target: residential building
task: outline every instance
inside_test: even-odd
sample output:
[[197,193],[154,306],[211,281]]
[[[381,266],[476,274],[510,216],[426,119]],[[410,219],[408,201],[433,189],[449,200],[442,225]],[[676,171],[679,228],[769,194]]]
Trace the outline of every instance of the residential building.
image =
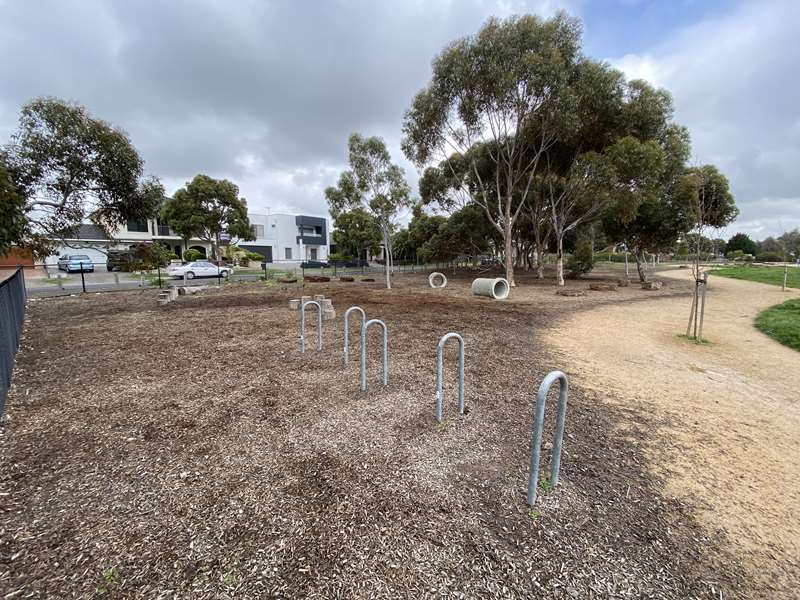
[[[327,260],[329,252],[328,245],[327,220],[323,218],[299,215],[276,214],[272,215],[249,214],[256,240],[238,243],[238,247],[253,251],[265,257],[268,262],[278,262],[310,260]],[[159,242],[181,257],[186,249],[194,249],[209,257],[211,250],[211,243],[197,239],[191,239],[187,242],[158,219],[154,218],[141,221],[128,221],[110,240],[97,226],[90,224],[81,224],[73,236],[65,240],[56,253],[46,259],[46,264],[54,264],[62,254],[85,254],[95,263],[106,263],[106,252],[111,249],[125,249],[133,244],[147,242]]]
[[327,260],[329,253],[327,219],[314,216],[281,214],[248,214],[256,240],[238,243],[239,248],[247,249],[264,256],[267,262],[298,262],[306,260]]

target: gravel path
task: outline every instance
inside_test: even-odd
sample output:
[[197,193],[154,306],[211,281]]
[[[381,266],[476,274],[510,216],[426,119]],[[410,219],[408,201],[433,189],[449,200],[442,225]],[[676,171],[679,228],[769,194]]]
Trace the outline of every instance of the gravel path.
[[[708,530],[721,530],[737,555],[745,561],[766,598],[796,598],[800,580],[800,520],[796,517],[800,499],[800,353],[777,343],[754,328],[753,319],[760,310],[799,295],[797,291],[782,292],[778,287],[711,276],[704,335],[712,344],[699,346],[676,336],[685,330],[690,304],[688,298],[659,298],[637,303],[599,307],[564,318],[559,329],[547,332],[546,339],[572,367],[576,382],[643,414],[651,414],[664,421],[657,442],[648,447],[651,468],[667,479],[667,493],[691,504]],[[661,273],[673,281],[691,278],[687,270]]]

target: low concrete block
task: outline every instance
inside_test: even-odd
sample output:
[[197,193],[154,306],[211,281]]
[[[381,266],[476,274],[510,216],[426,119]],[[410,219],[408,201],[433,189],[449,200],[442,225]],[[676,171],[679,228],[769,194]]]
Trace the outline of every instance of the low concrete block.
[[300,300],[298,299],[290,299],[288,302],[288,306],[290,310],[299,310],[300,306]]

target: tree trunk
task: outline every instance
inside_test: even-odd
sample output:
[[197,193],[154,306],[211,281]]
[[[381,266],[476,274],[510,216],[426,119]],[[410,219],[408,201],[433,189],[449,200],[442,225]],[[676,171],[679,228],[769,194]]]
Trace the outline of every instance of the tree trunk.
[[504,223],[504,240],[505,252],[506,274],[506,278],[510,287],[515,287],[514,274],[512,229],[509,216]]
[[390,259],[390,248],[388,240],[388,237],[384,231],[384,249],[385,253],[384,260],[386,284],[386,289],[391,289]]
[[637,269],[640,281],[643,283],[647,281],[647,263],[645,258],[644,253],[639,247],[634,250],[634,257],[635,255]]
[[565,285],[564,276],[563,244],[563,236],[559,236],[557,240],[557,250],[556,271],[557,285],[562,287]]

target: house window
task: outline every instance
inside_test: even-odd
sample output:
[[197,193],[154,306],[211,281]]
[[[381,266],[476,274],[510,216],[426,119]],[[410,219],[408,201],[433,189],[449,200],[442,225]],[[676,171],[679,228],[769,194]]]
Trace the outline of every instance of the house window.
[[288,260],[292,260],[292,248],[285,248],[285,259]]
[[127,230],[130,232],[142,232],[146,233],[149,231],[147,221],[145,220],[127,220]]
[[255,238],[264,238],[264,225],[258,224],[253,224],[255,225],[251,225],[252,232]]

